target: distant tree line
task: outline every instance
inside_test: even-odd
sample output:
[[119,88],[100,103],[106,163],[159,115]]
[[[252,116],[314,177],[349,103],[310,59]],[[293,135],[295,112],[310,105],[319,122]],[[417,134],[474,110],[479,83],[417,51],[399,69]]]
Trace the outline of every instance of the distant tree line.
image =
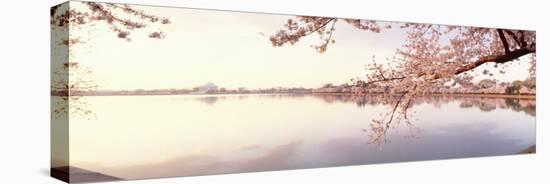
[[[524,80],[518,80],[511,82],[499,82],[494,79],[484,79],[474,83],[471,79],[462,80],[458,80],[438,88],[434,88],[426,91],[426,94],[433,93],[458,94],[496,94],[519,95],[531,95],[536,94],[536,77],[529,77]],[[319,88],[313,90],[314,93],[353,93],[357,94],[368,93],[387,93],[393,90],[390,87],[378,85],[374,83],[369,84],[361,80],[351,80],[351,82],[338,85],[328,83]]]

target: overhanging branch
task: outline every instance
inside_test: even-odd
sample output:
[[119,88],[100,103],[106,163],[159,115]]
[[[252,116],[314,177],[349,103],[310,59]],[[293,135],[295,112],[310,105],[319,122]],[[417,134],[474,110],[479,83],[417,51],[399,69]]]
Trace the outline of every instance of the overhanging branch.
[[500,38],[500,39],[502,42],[505,52],[505,54],[509,54],[510,52],[509,44],[508,43],[502,29],[497,29],[498,34]]
[[526,49],[528,48],[524,48],[516,50],[515,50],[503,55],[495,55],[483,57],[476,61],[472,63],[463,66],[456,70],[455,75],[457,75],[473,69],[483,64],[491,62],[499,63],[503,63],[511,61],[517,59],[522,56],[532,53],[536,53],[536,50]]

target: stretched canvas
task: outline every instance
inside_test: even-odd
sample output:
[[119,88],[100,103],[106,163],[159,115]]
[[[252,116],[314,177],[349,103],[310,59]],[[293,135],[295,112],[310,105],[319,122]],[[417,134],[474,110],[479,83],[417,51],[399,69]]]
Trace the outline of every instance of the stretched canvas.
[[72,183],[205,175],[327,167],[535,153],[536,105],[536,31],[360,19],[244,12],[90,2],[70,1],[51,8],[51,176]]

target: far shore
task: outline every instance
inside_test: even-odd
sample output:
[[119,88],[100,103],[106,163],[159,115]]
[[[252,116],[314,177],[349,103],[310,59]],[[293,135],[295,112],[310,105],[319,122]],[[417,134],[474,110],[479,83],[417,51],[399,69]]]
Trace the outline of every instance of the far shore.
[[[271,93],[182,93],[176,94],[154,93],[127,94],[104,94],[106,93],[99,94],[82,94],[70,95],[73,96],[158,96],[181,95],[187,95],[191,96],[202,95],[244,95],[277,94],[291,94],[302,95],[306,94],[319,95],[351,95],[355,96],[372,95],[379,95],[382,93],[354,93],[332,92],[278,92],[278,93],[275,92]],[[525,99],[529,99],[536,100],[536,94],[520,94],[516,95],[504,94],[496,94],[474,93],[434,93],[428,94],[422,96],[443,96],[466,97],[475,97],[498,98],[506,98]],[[54,94],[52,92],[52,96],[64,96],[66,95]]]
[[500,94],[431,94],[429,95],[436,96],[475,96],[479,97],[498,98],[512,98],[529,99],[536,99],[536,94],[524,94],[518,95]]
[[[430,94],[422,95],[424,96],[444,96],[465,97],[477,97],[498,98],[507,98],[526,99],[536,99],[536,94],[521,94],[517,95],[501,94],[495,94],[475,93],[434,93]],[[328,92],[326,93],[313,93],[311,94],[318,95],[359,95],[357,96],[364,95],[379,95],[382,93],[363,93],[359,94],[349,93],[331,92]]]

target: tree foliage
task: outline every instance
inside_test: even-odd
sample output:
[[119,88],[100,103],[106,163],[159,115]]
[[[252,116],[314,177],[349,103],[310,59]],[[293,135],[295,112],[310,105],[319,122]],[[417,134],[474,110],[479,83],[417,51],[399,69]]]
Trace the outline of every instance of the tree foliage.
[[[133,30],[146,28],[148,24],[170,24],[170,19],[148,14],[143,11],[126,4],[101,3],[95,2],[69,2],[72,3],[82,3],[85,8],[73,8],[67,9],[59,8],[60,5],[52,7],[50,12],[51,16],[50,23],[52,27],[67,27],[67,25],[74,26],[80,26],[97,22],[105,22],[117,37],[130,41],[129,35]],[[152,38],[164,38],[164,33],[160,32],[151,32],[148,36]]]

